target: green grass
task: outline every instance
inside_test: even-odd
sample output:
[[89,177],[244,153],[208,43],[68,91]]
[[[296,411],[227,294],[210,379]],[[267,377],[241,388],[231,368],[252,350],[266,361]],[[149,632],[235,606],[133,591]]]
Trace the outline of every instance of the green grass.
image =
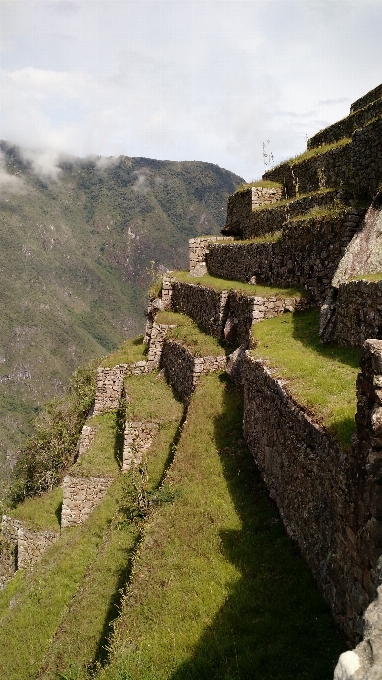
[[215,374],[202,379],[193,396],[173,465],[167,477],[167,482],[174,493],[174,501],[159,508],[148,522],[111,643],[111,664],[97,675],[98,680],[236,680],[247,678],[266,680],[330,680],[339,653],[346,647],[337,637],[327,608],[317,591],[309,570],[291,540],[285,535],[279,518],[242,439],[242,399],[230,384]]
[[346,208],[342,205],[335,205],[337,204],[331,206],[315,207],[305,213],[293,217],[289,220],[293,223],[302,221],[309,222],[315,220],[324,218],[337,219],[341,219],[346,213]]
[[14,509],[9,511],[7,514],[23,522],[24,526],[33,531],[60,531],[60,512],[62,500],[62,487],[56,487],[40,496],[31,497],[27,498]]
[[358,281],[363,280],[371,282],[377,282],[381,280],[382,280],[382,272],[377,272],[375,273],[364,273],[356,276],[352,276],[349,280],[350,281]]
[[124,363],[133,363],[145,359],[146,346],[143,343],[143,336],[142,335],[134,339],[125,341],[119,349],[106,357],[101,363],[100,365],[104,367],[112,367]]
[[247,183],[243,183],[236,189],[235,193],[242,192],[254,187],[270,188],[274,188],[281,189],[282,185],[281,183],[265,180],[260,180]]
[[321,344],[318,337],[319,310],[310,310],[305,312],[298,312],[262,321],[253,327],[253,339],[257,346],[251,353],[255,357],[265,359],[271,367],[277,369],[277,375],[288,380],[286,388],[296,401],[312,413],[317,422],[325,426],[336,438],[343,447],[349,448],[351,444],[351,436],[355,431],[356,391],[355,387],[356,377],[359,371],[360,350],[352,348],[341,348]]
[[93,427],[97,427],[96,435],[88,450],[77,461],[70,470],[70,475],[81,477],[101,476],[110,477],[115,477],[119,472],[121,460],[121,453],[117,445],[119,440],[116,439],[117,432],[120,427],[120,413],[114,410],[93,417],[86,423]]
[[324,144],[318,147],[313,148],[308,150],[301,154],[293,158],[288,161],[289,165],[292,166],[299,164],[313,157],[317,157],[330,151],[337,148],[345,146],[351,142],[351,138],[342,138],[342,139],[332,143],[328,144]]
[[210,335],[201,331],[191,318],[184,314],[166,311],[157,313],[156,322],[160,324],[176,324],[176,327],[168,329],[167,338],[175,339],[188,348],[194,355],[199,357],[206,356],[220,356],[225,354],[224,348],[220,345],[218,341]]
[[[0,628],[0,645],[2,650],[0,660],[0,676],[9,680],[34,680],[55,634],[65,615],[89,566],[94,559],[102,543],[104,534],[120,503],[118,487],[114,484],[109,490],[102,504],[95,509],[85,525],[64,531],[60,539],[46,551],[41,560],[22,581],[17,573],[19,588],[16,595],[16,602],[3,619],[3,624]],[[12,580],[6,587],[5,591],[14,589]]]
[[[181,271],[172,272],[173,277],[180,282],[206,286],[212,288],[218,292],[225,290],[234,290],[240,293],[247,295],[263,297],[275,297],[279,299],[297,296],[305,297],[306,293],[303,289],[295,287],[265,286],[257,284],[254,285],[239,281],[225,279],[218,277],[214,277],[208,274],[198,277],[190,277],[189,272]],[[239,242],[234,245],[239,245],[243,242]]]
[[180,420],[183,410],[183,406],[181,402],[174,397],[171,387],[166,382],[163,377],[159,376],[157,371],[139,376],[128,376],[125,383],[128,401],[127,408],[127,418],[132,421],[153,421],[163,423],[173,420]]

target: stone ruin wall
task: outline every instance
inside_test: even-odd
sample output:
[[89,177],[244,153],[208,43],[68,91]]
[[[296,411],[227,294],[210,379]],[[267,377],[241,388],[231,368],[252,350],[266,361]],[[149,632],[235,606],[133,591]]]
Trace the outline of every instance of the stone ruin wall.
[[194,275],[199,276],[205,274],[205,255],[209,248],[210,244],[229,241],[232,239],[226,236],[204,236],[189,240],[189,265],[190,275]]
[[291,165],[284,163],[266,172],[263,177],[264,179],[281,183],[285,186],[286,193],[289,198],[305,193],[331,187],[348,186],[358,193],[371,197],[375,194],[382,177],[382,118],[370,121],[365,127],[354,130],[350,142],[345,145],[306,159]]
[[306,308],[309,302],[306,298],[296,297],[279,299],[275,296],[265,297],[245,295],[231,290],[218,292],[206,286],[191,284],[173,280],[172,285],[173,292],[171,302],[173,311],[180,312],[188,315],[205,332],[220,340],[226,340],[234,344],[244,344],[248,346],[250,342],[250,332],[252,325],[262,319],[274,317],[289,311]]
[[63,492],[63,500],[61,518],[61,528],[73,527],[84,523],[98,504],[103,500],[113,480],[112,478],[94,477],[79,477],[67,475],[64,479],[62,484]]
[[325,299],[335,272],[348,244],[356,231],[360,228],[365,213],[365,209],[347,208],[344,216],[334,219],[330,215],[311,219],[292,220],[284,226],[282,239],[274,242],[256,243],[242,243],[238,241],[224,246],[212,245],[205,259],[210,275],[243,281],[249,281],[254,275],[259,283],[281,285],[296,285],[306,289],[311,294],[313,301],[320,306]]
[[244,436],[273,498],[277,505],[288,533],[296,540],[317,581],[329,602],[335,619],[351,642],[358,641],[363,632],[362,616],[367,606],[376,595],[378,560],[382,552],[382,418],[382,400],[374,383],[382,383],[382,341],[367,341],[361,371],[357,384],[358,407],[357,414],[357,437],[350,451],[344,451],[327,431],[316,424],[288,394],[281,381],[277,380],[262,362],[246,355],[245,362],[244,397]]
[[331,340],[342,346],[361,346],[369,338],[380,338],[382,334],[382,281],[357,280],[344,283],[339,285],[336,303],[336,313],[331,336]]
[[34,532],[23,527],[19,529],[18,536],[18,547],[17,551],[18,555],[17,564],[17,569],[24,569],[29,568],[35,564],[41,558],[43,554],[51,545],[57,541],[60,535],[59,532],[48,531]]
[[[256,210],[246,213],[245,219],[241,218],[245,207],[240,205],[240,200],[242,196],[243,192],[239,192],[235,205],[237,208],[237,214],[231,217],[233,223],[236,224],[235,230],[236,236],[242,236],[243,239],[252,239],[277,232],[282,231],[284,224],[291,218],[306,212],[315,207],[325,207],[333,203],[336,198],[341,200],[343,192],[336,190],[323,190],[313,195],[310,195],[291,200],[284,201],[279,205],[276,203],[269,205],[266,210]],[[231,228],[227,218],[227,223],[223,231],[229,232]]]
[[97,372],[96,391],[94,410],[93,414],[98,415],[109,410],[118,408],[123,388],[123,384],[127,369],[127,364],[120,364],[111,368],[99,367]]
[[164,345],[161,365],[165,372],[166,378],[175,391],[184,403],[188,404],[192,393],[201,375],[221,370],[225,370],[226,363],[226,359],[225,355],[217,356],[195,357],[189,349],[175,340],[166,340]]
[[122,466],[122,472],[127,472],[132,468],[138,466],[142,463],[145,453],[148,451],[159,428],[159,423],[155,422],[148,422],[126,421],[124,433],[124,440]]
[[353,112],[348,116],[319,132],[309,139],[306,148],[311,149],[326,144],[330,144],[344,138],[350,138],[356,129],[362,128],[369,123],[376,117],[382,115],[382,98],[372,101],[363,108]]
[[[227,214],[225,230],[240,234],[245,230],[249,230],[251,222],[251,216],[253,211],[257,208],[262,206],[275,204],[285,197],[283,187],[274,188],[260,187],[251,187],[236,192],[228,198],[227,209]],[[261,225],[259,225],[259,231],[257,235],[268,232],[261,231]],[[271,229],[268,231],[275,231],[275,229]]]

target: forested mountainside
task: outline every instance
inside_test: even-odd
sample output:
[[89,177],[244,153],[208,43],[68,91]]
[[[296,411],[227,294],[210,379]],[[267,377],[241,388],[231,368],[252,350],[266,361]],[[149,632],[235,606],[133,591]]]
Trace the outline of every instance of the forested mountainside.
[[[215,165],[201,162],[176,162],[139,158],[67,158],[61,162],[55,179],[37,174],[20,149],[2,141],[0,147],[3,161],[2,186],[0,197],[1,272],[0,327],[0,470],[4,472],[29,431],[29,420],[43,402],[58,394],[74,369],[94,356],[108,353],[126,337],[133,337],[143,331],[146,291],[153,273],[170,268],[186,268],[187,240],[201,234],[217,234],[224,225],[227,198],[242,181],[240,177]],[[7,175],[15,178],[7,182]]]

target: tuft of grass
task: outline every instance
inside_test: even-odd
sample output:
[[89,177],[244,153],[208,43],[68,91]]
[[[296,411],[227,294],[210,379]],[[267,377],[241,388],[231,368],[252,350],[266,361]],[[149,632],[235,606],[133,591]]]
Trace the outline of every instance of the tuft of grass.
[[279,241],[282,237],[282,230],[277,231],[268,233],[249,239],[244,239],[239,242],[241,243],[247,244],[254,243],[269,243]]
[[186,315],[179,313],[164,311],[158,314],[156,318],[157,323],[170,324],[176,324],[176,327],[168,329],[167,337],[175,339],[185,346],[189,348],[194,355],[199,357],[204,356],[219,356],[224,355],[225,351],[218,341],[210,335],[201,331],[193,320]]
[[[262,297],[274,297],[280,299],[299,296],[304,297],[308,294],[303,289],[296,287],[267,286],[258,284],[251,284],[240,281],[230,280],[212,276],[208,274],[198,277],[191,277],[187,271],[175,271],[172,275],[177,281],[209,287],[219,292],[226,290],[233,290],[239,293],[246,295]],[[237,242],[235,246],[239,245],[243,242]]]
[[27,498],[14,509],[8,512],[9,515],[23,522],[24,526],[33,531],[60,531],[60,516],[62,500],[62,487],[56,487],[40,496]]
[[145,359],[145,355],[146,347],[143,343],[143,334],[134,339],[125,341],[118,350],[107,356],[100,364],[103,367],[112,367],[124,363],[133,363]]
[[381,280],[382,280],[382,272],[376,272],[374,273],[365,273],[354,276],[353,276],[348,280],[351,281],[358,281],[363,280],[369,282],[377,282]]
[[307,212],[290,218],[290,222],[294,223],[303,221],[308,222],[324,218],[335,219],[333,220],[341,219],[346,213],[346,208],[341,204],[339,205],[335,204],[331,206],[314,207]]
[[259,677],[263,680],[330,680],[339,653],[346,648],[337,636],[327,608],[318,592],[307,567],[292,541],[286,536],[279,518],[242,439],[242,398],[224,378],[215,374],[202,378],[193,396],[173,465],[167,476],[167,482],[174,495],[173,503],[163,504],[147,523],[143,542],[140,546],[111,641],[111,663],[97,674],[98,680],[169,680],[209,680]]
[[253,187],[272,188],[280,189],[284,186],[280,183],[267,180],[258,180],[248,183],[243,183],[236,189],[235,194],[241,192],[245,191]]
[[299,164],[313,157],[317,157],[328,152],[333,150],[337,148],[343,147],[351,142],[351,138],[342,138],[342,139],[330,144],[324,144],[318,147],[313,148],[308,150],[301,154],[289,160],[289,165],[292,166]]
[[255,349],[251,351],[251,355],[265,360],[273,368],[277,370],[276,375],[287,380],[285,388],[295,400],[310,412],[318,423],[326,427],[345,449],[351,447],[351,435],[355,432],[356,392],[355,387],[356,377],[359,371],[360,350],[352,348],[343,348],[321,344],[318,337],[319,310],[309,310],[265,320],[253,327]]

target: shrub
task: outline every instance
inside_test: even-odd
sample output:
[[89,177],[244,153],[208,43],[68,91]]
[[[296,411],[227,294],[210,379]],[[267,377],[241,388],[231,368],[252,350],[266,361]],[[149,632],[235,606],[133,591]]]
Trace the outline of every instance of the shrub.
[[39,495],[60,483],[67,468],[73,463],[77,441],[83,425],[93,403],[95,391],[96,371],[99,361],[97,359],[78,369],[71,377],[66,394],[63,398],[53,400],[45,405],[34,421],[34,433],[28,440],[25,447],[19,453],[18,459],[13,471],[9,495],[11,505],[15,506],[27,496]]

